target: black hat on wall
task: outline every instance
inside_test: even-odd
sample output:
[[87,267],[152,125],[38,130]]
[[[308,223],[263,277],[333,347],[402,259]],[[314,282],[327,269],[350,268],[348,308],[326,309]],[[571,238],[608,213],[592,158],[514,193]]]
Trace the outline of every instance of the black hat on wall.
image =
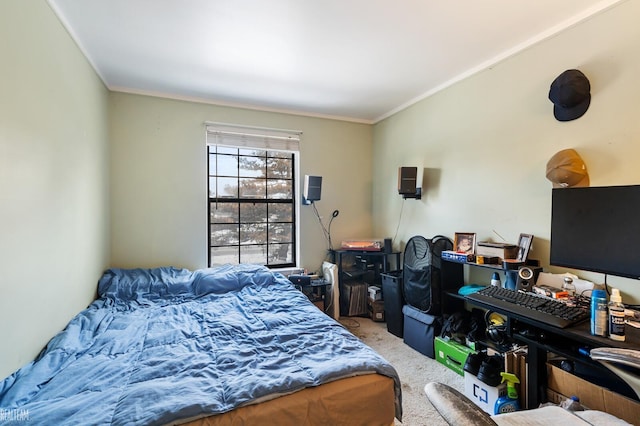
[[579,118],[586,112],[589,107],[591,98],[590,91],[590,83],[586,76],[580,71],[576,69],[571,69],[565,71],[556,78],[551,85],[548,97],[554,103],[554,116],[559,121],[570,121]]

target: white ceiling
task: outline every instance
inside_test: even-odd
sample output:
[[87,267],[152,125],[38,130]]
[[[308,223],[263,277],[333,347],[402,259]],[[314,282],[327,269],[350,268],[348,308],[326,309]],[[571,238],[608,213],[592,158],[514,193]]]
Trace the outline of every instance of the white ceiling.
[[232,0],[48,0],[52,7],[109,89],[230,105],[373,123],[407,106],[621,1],[616,0]]

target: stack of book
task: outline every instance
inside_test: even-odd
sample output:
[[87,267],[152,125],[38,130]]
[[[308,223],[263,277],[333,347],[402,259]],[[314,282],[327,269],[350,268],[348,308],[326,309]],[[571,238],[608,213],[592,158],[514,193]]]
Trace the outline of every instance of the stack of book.
[[462,263],[471,262],[475,262],[475,255],[473,254],[460,253],[452,250],[446,250],[441,252],[441,258],[448,260]]
[[368,298],[368,293],[367,284],[364,282],[348,282],[343,284],[340,293],[340,314],[346,316],[368,316],[368,308],[367,304]]

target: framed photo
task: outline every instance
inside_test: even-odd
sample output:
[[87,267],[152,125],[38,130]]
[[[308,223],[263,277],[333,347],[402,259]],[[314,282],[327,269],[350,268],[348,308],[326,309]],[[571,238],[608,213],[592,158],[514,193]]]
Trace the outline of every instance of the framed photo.
[[519,237],[518,244],[518,251],[517,260],[522,261],[527,261],[528,254],[531,248],[533,239],[533,235],[529,234],[525,234],[521,233]]
[[476,237],[476,233],[455,233],[454,244],[454,250],[459,253],[471,254],[475,254]]

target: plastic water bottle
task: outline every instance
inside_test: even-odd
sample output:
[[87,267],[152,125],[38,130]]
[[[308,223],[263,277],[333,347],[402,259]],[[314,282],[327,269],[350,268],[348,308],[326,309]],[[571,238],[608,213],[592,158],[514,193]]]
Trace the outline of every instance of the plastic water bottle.
[[576,292],[576,288],[571,277],[565,277],[562,289],[568,293],[569,298],[573,298],[574,297]]
[[625,314],[619,289],[613,288],[608,306],[609,318],[609,338],[618,341],[625,341]]
[[499,272],[493,272],[491,280],[491,285],[494,286],[501,287],[501,283],[499,274],[497,273]]
[[579,399],[577,396],[572,396],[572,397],[562,401],[560,405],[563,408],[569,411],[584,411],[584,407],[580,404]]
[[591,334],[599,336],[607,336],[607,324],[608,320],[607,316],[608,310],[606,295],[605,290],[593,290],[591,297]]

